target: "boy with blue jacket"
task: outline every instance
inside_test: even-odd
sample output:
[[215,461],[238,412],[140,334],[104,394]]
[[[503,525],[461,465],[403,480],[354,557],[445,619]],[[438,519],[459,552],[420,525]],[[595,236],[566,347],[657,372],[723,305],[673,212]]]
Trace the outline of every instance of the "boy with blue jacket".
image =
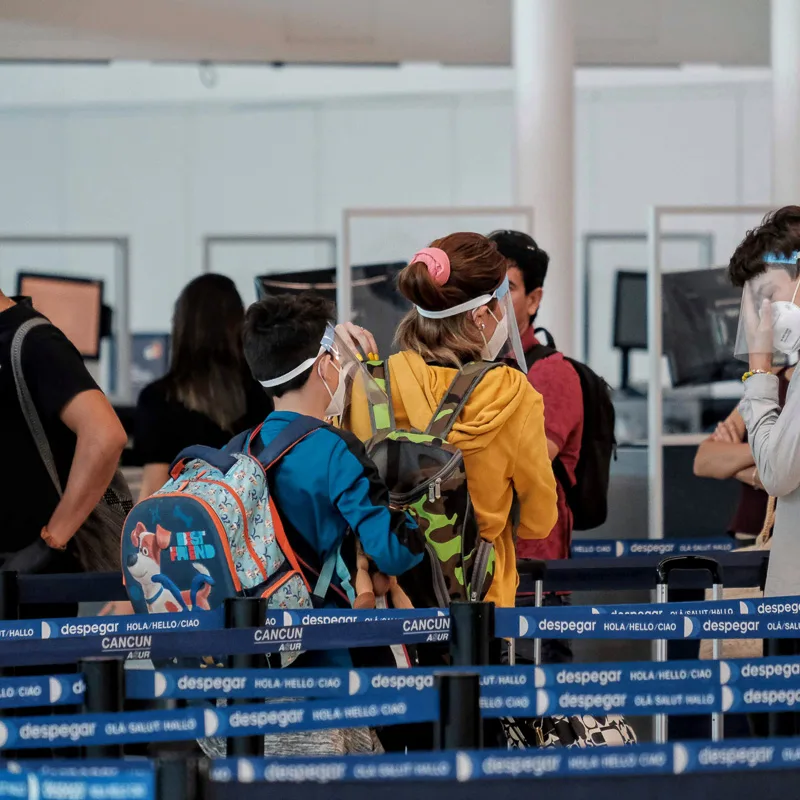
[[[271,490],[289,538],[300,560],[316,574],[332,561],[336,561],[325,606],[351,607],[355,596],[352,577],[356,572],[356,539],[381,573],[398,576],[422,562],[424,542],[414,520],[404,512],[391,508],[387,489],[360,441],[350,433],[323,423],[290,450],[270,472]],[[369,379],[356,357],[336,335],[332,323],[333,311],[329,303],[316,295],[270,297],[251,306],[246,313],[243,338],[245,355],[253,375],[273,398],[275,411],[266,418],[259,435],[266,446],[301,416],[318,421],[343,415],[353,380],[362,377]],[[307,576],[313,587],[314,574]]]

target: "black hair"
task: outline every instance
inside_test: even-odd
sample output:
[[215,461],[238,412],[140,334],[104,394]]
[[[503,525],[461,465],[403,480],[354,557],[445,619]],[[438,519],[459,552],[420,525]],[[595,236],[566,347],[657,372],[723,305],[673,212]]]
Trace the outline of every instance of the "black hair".
[[498,230],[491,233],[488,238],[494,242],[501,254],[519,268],[523,276],[526,295],[543,286],[547,273],[550,259],[548,253],[539,247],[535,240],[530,236],[522,232],[511,230]]
[[[316,357],[320,349],[320,343],[328,323],[334,319],[334,307],[321,296],[307,292],[296,295],[285,295],[268,297],[250,306],[245,317],[243,340],[245,357],[253,375],[259,381],[274,379],[294,369],[307,359]],[[283,384],[267,389],[267,393],[275,398],[300,389],[307,383],[311,373],[310,369]]]
[[235,433],[237,424],[246,413],[247,400],[245,386],[249,380],[241,343],[241,334],[244,317],[244,306],[234,283],[230,278],[216,274],[205,274],[196,278],[184,287],[175,305],[172,325],[170,370],[164,379],[168,396],[194,411],[204,414],[229,433]]
[[[768,265],[764,260],[764,255],[772,253],[787,257],[800,250],[800,206],[793,205],[783,207],[766,215],[759,227],[748,231],[731,258],[728,269],[731,282],[738,287],[742,287],[750,279],[766,271]],[[797,265],[787,265],[783,266],[793,277],[797,275]]]

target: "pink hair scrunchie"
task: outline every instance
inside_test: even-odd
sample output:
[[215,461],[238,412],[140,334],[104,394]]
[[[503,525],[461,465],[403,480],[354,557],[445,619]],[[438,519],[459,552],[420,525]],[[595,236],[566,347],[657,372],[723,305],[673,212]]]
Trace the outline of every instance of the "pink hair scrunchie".
[[428,247],[417,252],[412,258],[410,263],[420,262],[425,264],[432,279],[436,284],[441,286],[446,284],[449,279],[451,272],[450,261],[446,252],[440,248]]

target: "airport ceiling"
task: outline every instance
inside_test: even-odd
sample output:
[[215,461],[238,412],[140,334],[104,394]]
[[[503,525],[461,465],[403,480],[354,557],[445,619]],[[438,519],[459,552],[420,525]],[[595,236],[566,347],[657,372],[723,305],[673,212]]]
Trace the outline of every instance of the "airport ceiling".
[[[86,61],[133,60],[233,63],[394,64],[405,62],[430,62],[451,65],[507,65],[510,60],[511,0],[0,0],[0,60]],[[577,64],[581,66],[668,66],[706,62],[728,66],[766,66],[769,62],[769,0],[575,0]]]

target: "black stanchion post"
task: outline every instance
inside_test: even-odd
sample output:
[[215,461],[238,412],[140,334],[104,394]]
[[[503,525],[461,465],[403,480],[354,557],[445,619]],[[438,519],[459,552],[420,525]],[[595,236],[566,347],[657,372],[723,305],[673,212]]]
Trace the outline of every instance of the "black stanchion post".
[[6,621],[19,619],[19,591],[18,574],[15,572],[0,571],[0,619]]
[[[10,621],[19,619],[19,595],[18,574],[15,572],[10,572],[0,571],[0,620]],[[0,676],[5,677],[11,676],[15,674],[15,668],[11,667],[4,667],[0,669]]]
[[[466,671],[459,673],[444,673],[436,677],[439,691],[439,718],[435,727],[435,746],[439,749],[480,749],[483,745],[483,729],[480,707],[480,679],[478,674]],[[491,649],[494,638],[494,604],[482,602],[457,602],[450,605],[450,663],[456,667],[484,666],[491,662]]]
[[435,745],[437,750],[471,749],[483,749],[483,727],[480,708],[480,678],[477,673],[444,673],[437,676],[437,685],[439,692],[439,718],[435,726]]
[[177,753],[172,755],[159,758],[156,762],[156,800],[204,800],[208,795],[208,763],[205,759],[189,758]]
[[[768,715],[768,727],[769,737],[793,737],[798,735],[798,713],[789,711],[770,711]],[[784,658],[800,654],[797,639],[766,639],[764,649],[765,655]]]
[[452,666],[483,666],[490,664],[491,644],[494,638],[494,604],[483,602],[453,602],[450,607],[450,657]]
[[[98,659],[79,662],[79,670],[83,673],[86,686],[84,697],[83,708],[86,713],[116,713],[122,711],[124,694],[124,676],[123,661],[116,659]],[[85,747],[85,757],[90,758],[120,758],[124,749],[118,743],[109,745],[91,745]]]
[[[225,605],[226,623],[226,628],[254,628],[264,626],[267,610],[267,600],[259,598],[228,598]],[[229,757],[264,756],[263,736],[257,735],[246,737],[232,737],[227,739],[227,753]],[[240,654],[228,656],[228,666],[232,669],[240,669],[261,668],[265,666],[263,654]],[[228,701],[234,704],[252,702],[246,699]]]

